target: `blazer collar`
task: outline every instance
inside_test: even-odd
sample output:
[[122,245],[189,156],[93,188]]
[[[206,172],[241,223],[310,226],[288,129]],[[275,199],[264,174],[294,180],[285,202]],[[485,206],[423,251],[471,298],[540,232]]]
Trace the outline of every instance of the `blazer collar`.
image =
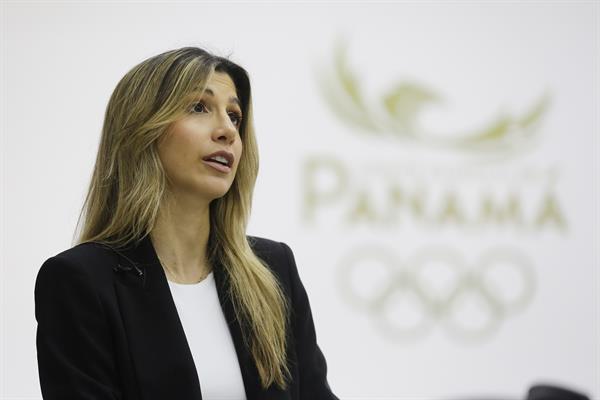
[[[115,270],[115,288],[135,370],[137,375],[141,397],[145,400],[162,400],[166,398],[189,399],[201,399],[201,386],[194,363],[176,307],[172,297],[168,282],[149,235],[146,235],[140,242],[118,251],[119,263]],[[257,370],[248,348],[244,344],[241,325],[237,320],[231,300],[228,295],[228,280],[222,265],[218,263],[212,269],[222,310],[225,316],[238,358],[246,393],[248,399],[256,399],[261,389]]]

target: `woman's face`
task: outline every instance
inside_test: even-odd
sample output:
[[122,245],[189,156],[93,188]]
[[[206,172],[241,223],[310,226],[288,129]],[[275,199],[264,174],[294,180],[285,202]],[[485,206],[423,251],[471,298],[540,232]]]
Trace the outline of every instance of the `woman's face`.
[[[226,194],[234,179],[242,152],[242,143],[239,132],[241,124],[241,109],[234,83],[228,74],[216,71],[210,80],[204,93],[190,99],[190,107],[186,114],[170,126],[165,136],[159,141],[158,148],[159,156],[170,181],[170,188],[178,199],[184,198],[194,200],[201,198],[209,202]],[[219,158],[209,157],[217,152],[223,152]]]

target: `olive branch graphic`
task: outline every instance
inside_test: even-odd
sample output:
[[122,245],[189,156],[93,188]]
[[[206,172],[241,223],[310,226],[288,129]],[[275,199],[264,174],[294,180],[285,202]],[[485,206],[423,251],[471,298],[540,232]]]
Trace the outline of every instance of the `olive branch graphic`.
[[322,95],[333,112],[344,122],[371,136],[388,136],[422,145],[475,153],[488,152],[508,154],[523,150],[531,145],[538,135],[542,118],[549,107],[551,97],[547,91],[543,94],[523,113],[519,115],[502,114],[483,126],[469,131],[444,134],[426,131],[420,124],[420,115],[424,107],[441,102],[441,97],[434,91],[421,84],[405,81],[394,84],[372,105],[367,102],[361,90],[358,77],[349,67],[345,42],[339,40],[334,47],[332,68],[318,71],[317,78]]

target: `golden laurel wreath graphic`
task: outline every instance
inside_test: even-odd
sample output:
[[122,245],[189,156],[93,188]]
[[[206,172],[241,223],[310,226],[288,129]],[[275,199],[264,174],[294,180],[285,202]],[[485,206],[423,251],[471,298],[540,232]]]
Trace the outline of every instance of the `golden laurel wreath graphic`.
[[[468,266],[458,251],[449,247],[429,246],[417,252],[411,257],[402,262],[387,248],[371,247],[355,248],[340,261],[338,284],[344,299],[370,316],[375,324],[388,336],[395,340],[411,340],[423,337],[437,324],[442,326],[446,332],[455,338],[465,341],[477,341],[488,337],[497,330],[503,320],[528,305],[535,291],[535,279],[533,265],[525,254],[512,247],[497,247],[485,251],[474,265]],[[436,277],[444,272],[447,278],[444,286],[436,285]],[[468,311],[476,305],[479,313],[475,319]],[[505,276],[512,276],[512,281],[507,283]],[[368,288],[367,281],[376,284]]]
[[322,68],[317,73],[317,80],[323,96],[333,112],[343,121],[367,134],[376,135],[386,135],[426,146],[478,153],[502,153],[506,155],[531,147],[539,131],[539,125],[550,104],[550,95],[546,92],[525,112],[518,116],[508,115],[500,115],[486,125],[468,132],[454,132],[450,135],[426,131],[420,124],[420,114],[426,106],[441,103],[441,97],[434,91],[420,84],[404,81],[393,84],[373,105],[367,102],[361,90],[358,77],[349,67],[347,58],[345,41],[339,40],[334,47],[332,68]]

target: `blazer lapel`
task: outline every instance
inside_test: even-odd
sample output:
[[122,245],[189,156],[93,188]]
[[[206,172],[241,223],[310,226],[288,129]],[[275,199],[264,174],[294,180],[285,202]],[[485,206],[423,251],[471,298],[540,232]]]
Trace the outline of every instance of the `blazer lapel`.
[[[151,243],[148,235],[139,244],[121,251],[120,270],[116,270],[115,287],[132,359],[138,380],[141,398],[145,400],[158,400],[170,398],[185,399],[201,399],[200,387],[192,356],[170,292],[166,278]],[[141,271],[142,275],[137,274],[136,267]]]
[[[139,390],[144,400],[163,400],[167,398],[174,398],[179,400],[192,399],[202,399],[201,388],[194,362],[164,271],[148,234],[138,244],[119,251],[120,259],[119,267],[115,268],[116,273],[115,288],[139,384]],[[244,344],[241,327],[237,320],[228,292],[228,283],[222,265],[213,265],[213,272],[222,309],[228,324],[235,347],[248,400],[255,399],[260,390],[257,370],[250,353]]]
[[243,328],[236,316],[231,298],[229,294],[229,285],[227,276],[221,264],[214,265],[213,273],[222,310],[226,319],[235,348],[245,388],[246,395],[248,400],[258,399],[258,395],[261,389],[260,385],[258,372],[251,354],[244,342],[242,331]]

